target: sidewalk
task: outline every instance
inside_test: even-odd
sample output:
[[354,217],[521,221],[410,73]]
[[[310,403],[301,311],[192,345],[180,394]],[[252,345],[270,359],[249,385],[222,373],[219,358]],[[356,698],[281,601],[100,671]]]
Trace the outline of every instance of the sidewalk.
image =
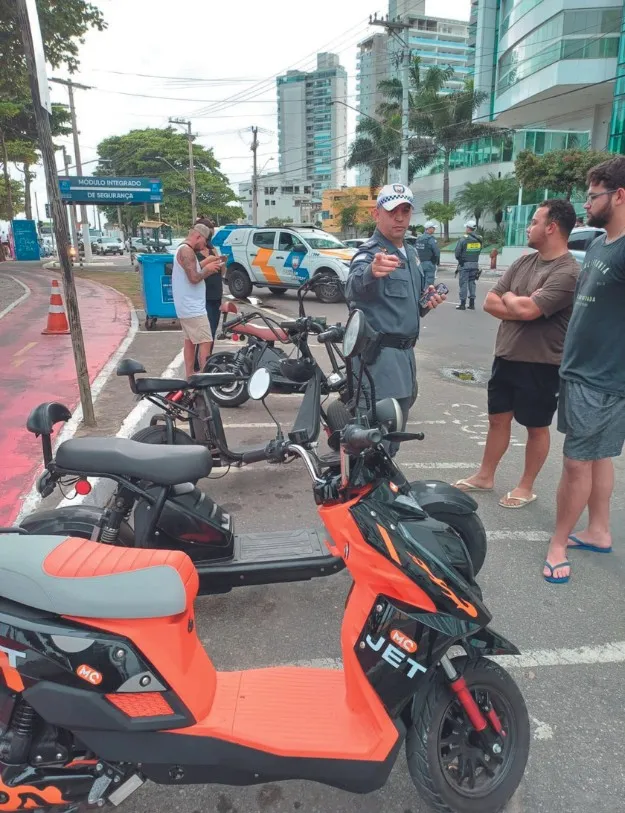
[[[52,275],[30,264],[4,263],[1,270],[21,280],[30,290],[30,296],[0,319],[0,391],[2,395],[0,413],[0,525],[10,523],[17,516],[22,501],[30,489],[41,460],[41,444],[26,429],[25,424],[30,411],[41,402],[60,401],[74,411],[80,402],[70,335],[43,336],[42,331],[47,323]],[[104,367],[131,331],[136,329],[127,300],[118,292],[87,280],[77,280],[77,290],[90,379],[93,386]]]

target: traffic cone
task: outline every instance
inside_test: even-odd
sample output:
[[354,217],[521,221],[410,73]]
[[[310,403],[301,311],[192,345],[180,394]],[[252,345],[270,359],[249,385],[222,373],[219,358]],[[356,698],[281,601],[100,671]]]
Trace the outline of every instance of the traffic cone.
[[41,333],[47,335],[55,334],[60,335],[70,334],[68,322],[63,304],[59,283],[57,280],[52,280],[50,301],[47,324],[46,328]]

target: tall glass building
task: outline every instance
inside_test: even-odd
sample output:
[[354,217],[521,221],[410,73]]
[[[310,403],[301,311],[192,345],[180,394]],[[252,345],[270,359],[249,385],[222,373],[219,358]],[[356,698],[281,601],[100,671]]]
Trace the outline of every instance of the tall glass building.
[[589,132],[591,148],[622,153],[625,145],[625,46],[622,35],[624,0],[486,0],[472,0],[469,40],[472,55],[470,66],[476,89],[486,92],[485,101],[475,114],[475,119],[505,127],[544,130]]

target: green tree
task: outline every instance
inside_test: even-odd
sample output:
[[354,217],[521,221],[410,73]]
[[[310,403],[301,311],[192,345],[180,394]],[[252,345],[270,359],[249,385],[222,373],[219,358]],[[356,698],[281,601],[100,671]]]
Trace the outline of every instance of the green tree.
[[610,153],[592,150],[571,149],[553,151],[539,157],[527,149],[519,153],[515,162],[515,172],[518,182],[525,188],[532,191],[546,189],[557,195],[564,195],[568,201],[575,191],[583,191],[586,187],[586,177],[589,169],[615,156]]
[[479,224],[479,220],[488,207],[487,192],[487,186],[483,179],[476,182],[467,182],[460,192],[455,196],[455,203],[458,211],[475,218],[477,227]]
[[293,223],[293,219],[290,217],[281,218],[283,217],[272,217],[266,220],[265,227],[279,228]]
[[489,173],[486,179],[482,179],[485,185],[487,202],[485,210],[492,215],[498,229],[503,220],[505,210],[507,206],[513,205],[517,202],[519,189],[517,179],[513,174],[509,174],[499,177],[493,173]]
[[[0,178],[0,220],[11,220],[15,214],[22,212],[24,209],[24,189],[23,185],[20,181],[10,180],[10,187],[7,187],[4,178]],[[11,199],[12,213],[9,206],[9,199]]]
[[337,205],[337,212],[341,227],[341,232],[347,234],[351,231],[355,231],[360,218],[361,211],[358,198],[355,194],[345,195]]
[[[33,217],[30,200],[31,166],[38,161],[35,129],[22,40],[18,25],[14,0],[0,0],[0,47],[2,55],[0,74],[0,159],[5,188],[9,177],[9,162],[21,164],[20,170],[24,175],[26,196],[21,205],[25,207],[27,216]],[[85,0],[64,0],[58,3],[47,0],[36,0],[46,60],[53,68],[66,67],[70,73],[77,71],[79,47],[88,31],[93,28],[103,30],[106,26],[101,12],[96,5]],[[63,134],[63,127],[69,116],[62,106],[54,105],[51,121],[53,136]],[[10,193],[7,202],[9,212],[16,211]]]
[[[109,175],[157,177],[162,180],[164,197],[160,213],[162,220],[183,231],[191,225],[191,201],[189,175],[188,141],[186,136],[171,127],[134,130],[124,135],[107,138],[98,145],[99,164],[94,175]],[[231,205],[239,200],[229,185],[228,178],[222,173],[212,151],[194,142],[193,149],[198,211],[206,212],[216,222],[231,222],[235,219],[244,217],[240,206]],[[142,207],[124,207],[124,224],[127,230],[133,231],[146,214]],[[109,222],[117,222],[117,206],[102,207]]]
[[[430,67],[422,73],[419,57],[414,57],[410,70],[410,129],[414,134],[409,141],[409,183],[417,171],[430,165],[441,155],[443,160],[443,203],[450,204],[449,177],[451,153],[463,144],[480,136],[498,134],[492,127],[473,122],[473,114],[487,96],[486,92],[476,91],[469,79],[461,90],[444,93],[445,84],[456,75],[453,68]],[[357,125],[357,133],[368,137],[368,149],[357,139],[352,146],[348,166],[365,165],[372,171],[372,185],[374,171],[381,172],[384,158],[387,166],[400,167],[402,83],[397,78],[380,82],[379,87],[387,99],[378,108],[379,121],[364,119]],[[445,237],[448,238],[448,223],[445,227]]]
[[370,214],[366,214],[359,222],[357,228],[361,235],[366,237],[371,236],[374,232],[377,225],[375,220]]
[[445,203],[438,201],[429,201],[423,205],[422,210],[427,219],[436,220],[443,224],[445,239],[448,239],[449,229],[449,223],[457,214],[456,202]]

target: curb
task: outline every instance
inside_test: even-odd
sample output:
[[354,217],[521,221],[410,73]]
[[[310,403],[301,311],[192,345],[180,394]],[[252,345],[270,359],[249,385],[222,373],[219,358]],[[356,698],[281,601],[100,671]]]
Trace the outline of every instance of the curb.
[[17,278],[12,275],[8,274],[6,276],[10,278],[24,289],[24,293],[16,300],[0,312],[0,319],[7,315],[15,308],[23,302],[30,296],[31,292],[30,288]]

